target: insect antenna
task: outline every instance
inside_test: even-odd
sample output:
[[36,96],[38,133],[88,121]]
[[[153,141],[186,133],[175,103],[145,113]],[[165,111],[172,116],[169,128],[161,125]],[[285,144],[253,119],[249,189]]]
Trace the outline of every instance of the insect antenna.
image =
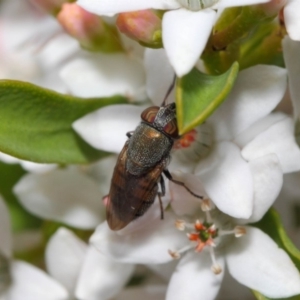
[[176,74],[174,74],[173,80],[167,92],[161,105],[161,106],[165,106],[167,102],[167,99],[172,91],[175,85],[176,79]]

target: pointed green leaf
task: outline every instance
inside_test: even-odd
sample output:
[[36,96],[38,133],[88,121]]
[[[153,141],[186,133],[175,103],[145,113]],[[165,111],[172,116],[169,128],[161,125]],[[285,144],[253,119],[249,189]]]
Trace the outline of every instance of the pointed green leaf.
[[61,94],[24,82],[5,80],[0,81],[0,151],[25,160],[43,163],[56,163],[63,164],[86,163],[103,157],[106,153],[97,150],[93,148],[81,139],[74,131],[71,126],[74,121],[79,118],[90,112],[107,105],[121,103],[126,103],[126,98],[119,96],[108,98],[84,99]]
[[205,121],[221,103],[225,100],[233,85],[237,76],[239,67],[236,61],[227,72],[218,76],[213,76],[201,73],[201,72],[194,68],[189,74],[179,79],[176,88],[176,96],[177,118],[180,134],[184,134]]

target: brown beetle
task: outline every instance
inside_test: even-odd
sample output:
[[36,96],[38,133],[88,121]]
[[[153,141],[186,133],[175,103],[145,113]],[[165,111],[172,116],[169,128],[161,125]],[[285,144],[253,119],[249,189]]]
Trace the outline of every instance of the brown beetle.
[[[165,104],[166,100],[174,85],[174,82],[169,90],[161,107],[155,106],[150,107],[144,110],[141,115],[142,120],[134,132],[127,133],[128,138],[118,158],[114,171],[111,183],[107,206],[107,220],[109,227],[113,230],[119,230],[123,228],[136,218],[143,215],[154,201],[157,194],[158,195],[161,211],[161,217],[163,220],[163,210],[161,196],[165,196],[165,188],[164,179],[162,173],[170,180],[185,187],[190,193],[197,197],[202,199],[202,197],[195,194],[191,191],[181,182],[174,180],[167,168],[168,163],[170,159],[170,153],[175,139],[179,139],[178,128],[176,118],[176,110],[175,103]],[[158,184],[160,181],[161,191],[158,191]]]

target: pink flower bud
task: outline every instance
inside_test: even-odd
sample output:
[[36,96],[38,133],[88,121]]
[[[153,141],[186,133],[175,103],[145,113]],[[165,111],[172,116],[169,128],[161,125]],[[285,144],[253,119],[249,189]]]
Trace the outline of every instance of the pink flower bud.
[[117,26],[122,33],[133,39],[143,43],[155,46],[155,44],[161,44],[161,20],[154,10],[144,10],[119,14],[117,20]]
[[57,19],[64,28],[66,32],[78,40],[82,47],[86,49],[91,51],[114,52],[123,51],[123,49],[116,28],[105,23],[100,17],[85,10],[79,6],[75,3],[65,3],[57,16]]
[[75,3],[64,3],[61,10],[57,16],[57,19],[67,32],[72,36],[81,42],[87,42],[95,37],[104,34],[104,27],[102,19],[98,16],[91,13],[85,10],[79,6]]

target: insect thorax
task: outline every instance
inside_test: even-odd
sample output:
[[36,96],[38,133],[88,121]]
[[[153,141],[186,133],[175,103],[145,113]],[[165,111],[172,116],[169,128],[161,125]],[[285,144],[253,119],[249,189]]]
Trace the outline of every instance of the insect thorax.
[[168,157],[170,152],[173,145],[173,141],[172,138],[168,137],[164,134],[156,129],[142,122],[136,129],[129,141],[128,152],[128,157],[127,161],[126,166],[127,171],[134,175],[140,175],[146,173],[150,169],[156,166],[159,162]]

